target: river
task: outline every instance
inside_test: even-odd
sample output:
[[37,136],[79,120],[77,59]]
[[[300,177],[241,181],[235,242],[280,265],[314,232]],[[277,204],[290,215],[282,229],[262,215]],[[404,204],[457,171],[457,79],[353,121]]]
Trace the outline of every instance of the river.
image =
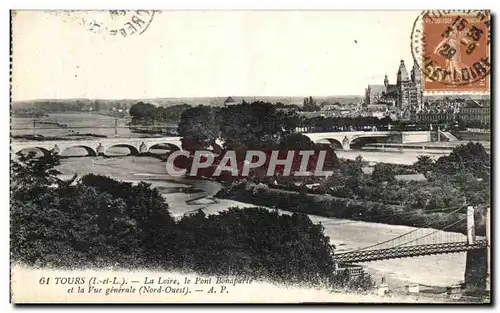
[[[80,175],[91,173],[106,175],[124,181],[138,182],[145,181],[158,188],[169,205],[171,214],[176,218],[180,218],[185,214],[201,209],[207,214],[215,214],[232,206],[247,207],[254,205],[229,200],[204,198],[193,203],[190,200],[216,193],[220,186],[215,182],[199,180],[178,179],[174,180],[166,175],[165,164],[155,158],[147,157],[124,156],[112,158],[91,157],[63,159],[62,164],[58,167],[63,176],[69,177],[76,173]],[[429,286],[447,286],[458,282],[464,279],[466,253],[461,253],[426,256],[366,263],[362,265],[379,281],[383,276],[391,287],[399,289],[408,283],[417,283]],[[352,221],[308,215],[315,222],[321,222],[325,228],[325,232],[330,238],[331,243],[336,245],[341,250],[349,250],[387,240],[415,229],[414,227],[389,225],[368,222]],[[366,156],[361,152],[365,159],[369,159],[370,155]],[[464,236],[460,234],[452,234],[456,236]],[[284,215],[290,213],[281,211]],[[379,156],[385,154],[378,152]]]
[[[81,112],[83,113],[52,113],[47,116],[38,118],[12,116],[11,121],[12,128],[11,135],[29,135],[33,134],[33,121],[37,120],[35,134],[46,136],[65,136],[79,134],[85,134],[89,133],[106,136],[115,136],[115,130],[114,128],[116,119],[116,126],[121,127],[117,130],[119,136],[127,137],[133,134],[126,126],[130,122],[130,118],[119,118],[93,113]],[[67,125],[66,129],[63,125]],[[70,127],[78,127],[73,129]]]
[[448,155],[451,151],[445,151],[434,153],[424,153],[417,151],[394,151],[388,152],[374,151],[352,150],[335,150],[337,157],[342,158],[353,160],[360,155],[363,157],[363,160],[372,163],[380,162],[398,164],[411,165],[418,161],[418,156],[424,155],[429,156],[435,160],[441,156]]

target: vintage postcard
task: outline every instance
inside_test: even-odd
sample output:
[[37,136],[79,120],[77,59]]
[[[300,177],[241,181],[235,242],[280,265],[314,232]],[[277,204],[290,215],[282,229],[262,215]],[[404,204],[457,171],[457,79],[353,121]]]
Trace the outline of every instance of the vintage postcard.
[[491,16],[489,10],[380,11],[291,10],[175,10],[41,11],[11,10],[10,227],[11,303],[491,303],[491,246],[490,225],[491,195]]

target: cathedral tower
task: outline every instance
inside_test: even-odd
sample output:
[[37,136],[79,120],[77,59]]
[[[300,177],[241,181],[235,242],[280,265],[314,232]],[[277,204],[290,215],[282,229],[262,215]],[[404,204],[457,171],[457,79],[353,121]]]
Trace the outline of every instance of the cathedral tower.
[[410,80],[409,77],[407,70],[405,66],[404,60],[401,60],[397,75],[397,84],[401,83],[402,82],[406,82]]
[[397,105],[399,109],[403,110],[409,106],[410,102],[410,96],[409,91],[411,83],[408,73],[403,60],[401,60],[397,75],[397,94],[398,92],[397,101]]

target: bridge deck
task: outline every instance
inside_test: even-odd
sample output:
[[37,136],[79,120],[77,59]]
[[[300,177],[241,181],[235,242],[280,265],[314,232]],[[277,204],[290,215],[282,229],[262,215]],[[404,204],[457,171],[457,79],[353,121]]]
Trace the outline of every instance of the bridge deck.
[[477,240],[474,244],[469,244],[466,242],[454,242],[422,245],[408,246],[404,246],[384,249],[368,250],[364,250],[341,253],[335,255],[335,259],[340,263],[348,263],[367,262],[392,259],[439,254],[455,253],[487,248],[487,240]]

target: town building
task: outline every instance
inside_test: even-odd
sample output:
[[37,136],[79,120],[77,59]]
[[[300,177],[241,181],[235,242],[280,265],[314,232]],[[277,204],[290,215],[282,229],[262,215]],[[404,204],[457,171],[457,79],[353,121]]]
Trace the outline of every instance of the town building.
[[416,114],[416,120],[421,122],[438,123],[442,123],[455,122],[456,120],[456,111],[452,109],[433,109],[429,110],[423,110],[417,113]]
[[230,96],[224,101],[224,105],[232,105],[236,104],[236,103],[232,97]]
[[483,103],[473,100],[468,100],[463,107],[460,108],[458,114],[457,118],[462,121],[467,122],[472,121],[484,123],[490,123],[491,117],[491,113],[490,109],[489,102]]
[[491,114],[489,102],[485,102],[473,100],[468,100],[464,102],[452,101],[445,102],[441,101],[436,101],[426,104],[423,110],[417,113],[416,114],[416,120],[426,122],[456,122],[460,121],[465,123],[472,122],[476,122],[489,124],[491,119]]

